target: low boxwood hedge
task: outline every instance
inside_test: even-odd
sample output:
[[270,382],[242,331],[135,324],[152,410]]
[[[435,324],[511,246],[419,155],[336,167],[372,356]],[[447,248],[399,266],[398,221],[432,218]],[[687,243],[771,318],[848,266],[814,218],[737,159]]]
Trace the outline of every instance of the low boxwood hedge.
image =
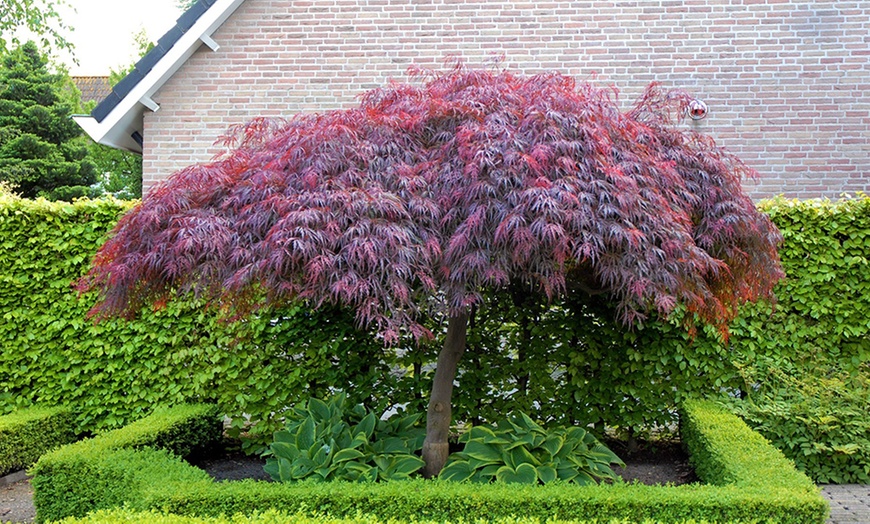
[[808,500],[819,498],[819,490],[807,476],[797,470],[781,451],[775,448],[760,434],[753,430],[726,408],[709,401],[688,401],[684,405],[681,417],[681,436],[690,453],[690,458],[696,473],[705,483],[724,486],[731,485],[749,488],[762,487],[769,491],[786,490],[795,495],[807,495]]
[[[70,518],[62,520],[57,524],[137,524],[145,522],[152,524],[380,524],[397,523],[397,520],[383,520],[371,516],[361,515],[355,517],[337,518],[326,516],[308,516],[300,514],[287,514],[272,510],[245,515],[239,514],[231,516],[209,517],[186,516],[162,513],[154,511],[137,512],[126,509],[100,510],[83,518]],[[462,519],[458,522],[498,524],[541,524],[542,520],[535,518],[517,517],[488,521],[483,519],[473,518]],[[633,524],[632,521],[622,519],[602,520],[591,518],[591,519],[567,521],[555,519],[544,521],[548,524]],[[709,521],[691,519],[678,521],[645,520],[638,524],[714,524]],[[424,524],[434,522],[425,520],[406,521]]]
[[184,463],[180,457],[195,454],[219,441],[222,434],[222,424],[216,406],[197,404],[158,409],[152,414],[123,428],[59,448],[42,456],[31,471],[37,517],[39,521],[55,520],[70,516],[84,516],[90,511],[122,505],[135,494],[147,491],[149,483],[181,485],[209,479],[206,473]]
[[77,438],[71,410],[61,407],[31,406],[0,417],[0,476],[29,467],[42,455],[55,447],[74,442]]
[[[514,519],[520,517],[545,521],[553,519],[640,522],[648,521],[677,522],[696,520],[723,523],[778,522],[784,524],[823,524],[828,512],[827,504],[810,480],[738,418],[710,402],[691,402],[684,404],[683,431],[699,476],[708,483],[673,487],[621,483],[581,487],[563,484],[532,486],[505,484],[476,484],[418,480],[372,484],[326,483],[213,482],[206,474],[161,451],[89,449],[79,446],[79,453],[60,452],[44,457],[36,467],[34,482],[38,518],[42,520],[84,515],[88,511],[124,505],[133,510],[211,517],[226,515],[253,515],[270,508],[284,514],[325,515],[340,518],[363,516],[381,521],[445,521]],[[75,462],[76,466],[63,472],[62,464]]]

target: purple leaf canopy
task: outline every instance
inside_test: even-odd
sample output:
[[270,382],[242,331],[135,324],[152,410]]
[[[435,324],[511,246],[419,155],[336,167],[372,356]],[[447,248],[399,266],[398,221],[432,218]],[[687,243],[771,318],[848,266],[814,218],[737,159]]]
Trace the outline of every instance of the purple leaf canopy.
[[415,83],[394,83],[362,94],[358,107],[279,120],[258,119],[233,129],[222,141],[228,151],[210,162],[185,168],[151,191],[143,201],[121,219],[78,287],[100,291],[95,316],[133,314],[146,304],[161,304],[178,292],[197,292],[239,315],[265,305],[307,300],[316,305],[328,302],[352,308],[360,324],[374,326],[389,344],[408,331],[417,338],[431,336],[420,320],[433,312],[457,314],[483,303],[485,290],[520,284],[552,298],[562,293],[606,292],[616,301],[621,320],[632,325],[652,311],[667,316],[680,304],[699,319],[725,330],[741,302],[771,297],[772,285],[782,276],[776,249],[781,236],[741,190],[741,179],[755,172],[705,136],[676,128],[689,97],[651,85],[629,111],[621,112],[614,92],[555,73],[530,76],[457,67],[445,73],[418,72]]

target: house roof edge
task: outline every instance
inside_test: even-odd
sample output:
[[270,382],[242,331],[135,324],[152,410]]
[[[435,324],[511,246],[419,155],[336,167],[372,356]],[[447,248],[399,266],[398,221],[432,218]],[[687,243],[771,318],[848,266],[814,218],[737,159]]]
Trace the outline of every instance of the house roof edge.
[[214,50],[220,45],[210,37],[235,11],[245,0],[199,0],[177,19],[176,24],[160,38],[154,48],[138,61],[131,72],[113,87],[112,92],[98,104],[88,117],[78,117],[74,119],[94,141],[108,146],[142,153],[143,119],[145,110],[157,111],[159,107],[150,97],[169,80],[203,43]]

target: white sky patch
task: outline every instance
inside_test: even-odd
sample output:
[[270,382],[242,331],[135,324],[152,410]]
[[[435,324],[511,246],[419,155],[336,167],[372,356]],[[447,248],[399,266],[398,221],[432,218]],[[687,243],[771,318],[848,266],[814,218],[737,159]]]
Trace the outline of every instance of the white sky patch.
[[75,57],[80,61],[78,65],[74,64],[71,57],[66,53],[59,56],[60,61],[66,64],[72,76],[107,76],[111,69],[119,69],[135,63],[139,57],[133,35],[144,28],[149,39],[155,42],[173,26],[182,12],[176,5],[176,0],[69,0],[71,7],[59,9],[65,23],[73,29],[66,35],[75,47]]

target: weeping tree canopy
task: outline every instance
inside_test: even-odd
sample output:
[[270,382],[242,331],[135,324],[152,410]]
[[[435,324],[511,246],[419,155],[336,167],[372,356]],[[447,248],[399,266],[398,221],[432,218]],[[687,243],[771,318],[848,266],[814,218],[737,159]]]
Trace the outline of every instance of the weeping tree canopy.
[[374,326],[389,345],[407,331],[417,338],[432,337],[420,319],[441,312],[451,319],[445,345],[458,360],[464,348],[467,315],[489,289],[518,285],[551,298],[563,293],[606,293],[616,302],[620,320],[635,325],[651,312],[666,316],[681,305],[692,317],[724,331],[742,302],[771,297],[771,288],[782,275],[776,250],[780,233],[741,190],[741,179],[754,172],[707,137],[675,128],[690,98],[651,85],[628,112],[619,111],[615,93],[554,73],[530,76],[457,67],[443,74],[417,70],[418,84],[394,84],[362,94],[358,108],[275,120],[260,119],[234,129],[223,141],[229,152],[209,163],[187,167],[158,187],[120,221],[79,288],[100,290],[99,301],[92,311],[97,317],[134,313],[145,304],[161,304],[177,292],[201,293],[240,316],[263,305],[308,299],[312,304],[335,303],[352,308],[360,324]]

